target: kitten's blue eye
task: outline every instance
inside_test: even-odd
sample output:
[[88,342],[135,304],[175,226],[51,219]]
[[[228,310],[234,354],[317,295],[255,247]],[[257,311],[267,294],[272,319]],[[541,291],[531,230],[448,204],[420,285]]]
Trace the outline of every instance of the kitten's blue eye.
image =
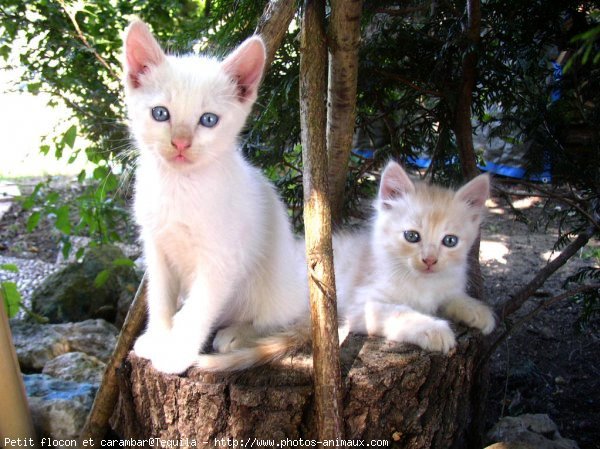
[[404,231],[404,238],[410,243],[416,243],[420,241],[421,239],[420,235],[417,231],[411,230],[407,230],[409,231]]
[[218,122],[219,118],[216,114],[212,113],[204,113],[200,118],[199,122],[202,126],[210,128],[215,126]]
[[458,243],[459,240],[457,236],[453,235],[445,235],[442,241],[442,244],[447,247],[455,247]]
[[161,122],[169,120],[170,116],[169,112],[167,108],[162,106],[157,106],[152,108],[152,117],[157,121]]

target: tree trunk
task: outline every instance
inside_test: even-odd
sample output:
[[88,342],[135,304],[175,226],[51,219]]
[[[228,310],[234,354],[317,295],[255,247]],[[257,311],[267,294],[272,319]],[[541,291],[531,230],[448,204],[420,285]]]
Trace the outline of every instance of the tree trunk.
[[288,29],[290,23],[296,11],[296,4],[295,0],[270,0],[265,8],[256,28],[255,33],[261,35],[266,45],[267,55],[265,67],[269,68],[273,61],[277,50],[280,46],[283,39]]
[[[471,106],[473,98],[473,90],[475,86],[477,75],[477,64],[478,58],[477,51],[480,41],[481,13],[479,0],[467,0],[467,23],[464,32],[468,46],[465,50],[462,63],[462,77],[458,93],[453,126],[458,148],[462,173],[465,180],[470,180],[479,174],[473,142]],[[483,298],[483,285],[481,272],[479,264],[479,253],[480,239],[478,238],[470,252],[469,275],[469,294],[477,298]]]
[[[121,394],[111,422],[117,434],[126,439],[155,437],[170,441],[193,439],[200,448],[206,441],[211,447],[230,438],[247,445],[255,439],[271,440],[265,447],[283,447],[283,441],[290,446],[301,439],[317,439],[312,380],[312,363],[310,355],[298,354],[267,366],[238,373],[205,373],[193,368],[185,377],[162,374],[154,370],[149,363],[131,353],[120,371],[119,383]],[[470,332],[461,332],[455,352],[449,356],[425,352],[412,346],[386,342],[382,339],[350,336],[342,346],[341,352],[345,437],[371,445],[371,440],[386,440],[391,447],[418,449],[437,449],[475,447],[468,444],[473,434],[474,417],[480,402],[474,370],[482,341]]]
[[316,423],[319,439],[337,439],[343,436],[341,409],[341,381],[339,355],[338,328],[332,242],[331,213],[328,192],[326,138],[325,130],[326,116],[325,104],[326,86],[325,76],[327,57],[325,30],[325,0],[305,0],[301,33],[300,58],[300,106],[303,164],[304,218],[313,347]]
[[477,76],[478,48],[480,41],[481,13],[479,0],[467,0],[467,14],[468,20],[465,31],[465,35],[468,46],[465,50],[462,63],[462,75],[455,113],[454,127],[460,158],[462,172],[465,179],[469,180],[475,177],[479,172],[477,167],[472,134],[471,114],[472,96]]
[[[464,31],[466,42],[462,63],[462,77],[458,93],[453,126],[458,148],[462,173],[465,180],[470,180],[479,174],[473,142],[472,118],[471,109],[473,98],[473,90],[476,84],[478,56],[481,27],[481,17],[480,0],[467,0],[466,10],[467,14],[467,21]],[[472,447],[481,447],[481,437],[484,426],[484,420],[485,402],[489,384],[488,367],[484,361],[480,365],[473,383],[473,396],[474,412],[473,431],[469,437],[468,443]],[[480,238],[479,235],[469,253],[468,293],[475,298],[484,299],[483,280],[479,262]],[[487,351],[481,350],[479,357]]]
[[327,129],[327,146],[329,161],[329,184],[333,225],[341,225],[342,220],[347,171],[355,125],[355,115],[358,69],[358,56],[360,36],[360,22],[362,10],[362,0],[331,0],[331,15],[329,27],[329,67]]

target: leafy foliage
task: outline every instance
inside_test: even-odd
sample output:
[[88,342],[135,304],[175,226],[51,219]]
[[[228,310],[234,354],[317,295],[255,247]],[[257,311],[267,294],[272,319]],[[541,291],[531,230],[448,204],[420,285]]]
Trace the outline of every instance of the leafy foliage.
[[[424,152],[433,159],[429,172],[436,180],[447,183],[458,181],[456,140],[452,129],[463,74],[461,64],[466,53],[477,52],[478,74],[472,109],[476,127],[496,120],[493,136],[526,143],[530,172],[550,163],[555,181],[573,190],[559,218],[564,239],[589,225],[600,194],[600,139],[597,125],[600,121],[600,67],[597,63],[599,2],[567,0],[488,0],[482,3],[481,43],[473,49],[465,38],[466,10],[464,0],[438,2],[384,0],[364,3],[359,75],[356,148],[374,148],[373,159],[353,154],[347,177],[346,215],[352,215],[360,201],[375,191],[374,173],[390,156],[404,162]],[[96,165],[91,182],[81,175],[82,188],[77,200],[66,204],[42,184],[26,202],[32,213],[29,226],[33,227],[44,216],[52,217],[68,248],[68,236],[87,232],[97,243],[119,240],[115,225],[125,220],[124,206],[129,189],[118,189],[121,173],[128,173],[136,162],[126,130],[120,84],[121,32],[134,14],[147,22],[163,44],[173,52],[202,51],[221,56],[254,30],[265,3],[246,0],[170,0],[159,2],[112,0],[68,0],[27,2],[4,0],[0,12],[0,56],[9,61],[17,50],[18,63],[26,68],[20,84],[31,92],[50,92],[54,102],[65,102],[73,114],[65,119],[40,151],[57,155],[83,152]],[[253,119],[242,138],[242,149],[277,185],[297,226],[301,226],[301,157],[298,98],[298,24],[291,26],[264,81]],[[499,118],[491,117],[486,108],[500,104],[504,114]]]
[[[0,297],[2,297],[3,302],[3,306],[5,309],[9,318],[13,318],[18,313],[22,300],[22,298],[15,283],[11,281],[2,281],[0,284]],[[0,270],[9,271],[9,272],[18,273],[18,267],[13,264],[0,264]]]

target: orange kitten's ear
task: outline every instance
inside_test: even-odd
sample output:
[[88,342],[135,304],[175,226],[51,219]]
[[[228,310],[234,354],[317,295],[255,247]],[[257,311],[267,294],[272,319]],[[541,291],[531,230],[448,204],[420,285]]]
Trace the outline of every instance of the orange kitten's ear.
[[257,96],[258,89],[263,73],[266,56],[266,50],[262,39],[258,36],[253,36],[245,41],[224,60],[222,64],[225,71],[232,76],[236,83],[238,88],[238,97],[241,102],[254,102]]
[[415,186],[399,163],[392,161],[390,161],[385,168],[382,174],[381,179],[379,193],[379,198],[383,203],[383,205],[389,207],[386,201],[392,200],[415,192]]
[[456,198],[461,201],[466,202],[469,206],[478,210],[478,212],[485,207],[485,203],[490,194],[490,178],[488,174],[483,174],[476,177],[457,191]]
[[165,60],[165,54],[145,23],[140,20],[135,20],[130,24],[125,33],[124,43],[125,61],[125,74],[126,78],[125,82],[131,87],[136,88],[140,87],[140,75],[148,71],[150,67],[159,65]]

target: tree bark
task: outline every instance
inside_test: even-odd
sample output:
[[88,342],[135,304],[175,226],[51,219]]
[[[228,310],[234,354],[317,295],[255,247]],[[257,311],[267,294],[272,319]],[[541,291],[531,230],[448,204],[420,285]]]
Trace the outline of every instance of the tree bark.
[[[473,140],[471,107],[473,99],[473,91],[477,78],[478,48],[480,43],[481,17],[480,0],[467,0],[466,10],[467,14],[467,23],[464,30],[466,41],[462,63],[462,75],[455,109],[453,126],[458,148],[462,173],[465,180],[470,180],[479,174]],[[488,389],[489,369],[487,363],[478,363],[472,389],[474,409],[473,430],[467,442],[470,447],[481,447],[482,442],[481,438],[484,428],[485,403]],[[469,253],[468,288],[468,293],[475,298],[483,299],[484,295],[482,274],[479,262],[480,236],[478,236]],[[479,358],[485,351],[480,349]]]
[[326,69],[327,53],[324,23],[325,19],[325,0],[305,0],[302,22],[300,52],[300,107],[303,160],[304,216],[313,348],[316,422],[320,439],[337,439],[342,437],[343,431],[341,404],[341,380],[339,358],[338,327],[331,229],[331,215],[328,192],[326,138],[325,130],[326,116],[325,102],[326,90]]
[[[152,436],[167,441],[194,439],[200,448],[205,441],[211,446],[230,438],[247,446],[256,439],[271,440],[264,447],[285,447],[280,443],[287,442],[289,447],[300,439],[318,439],[312,382],[312,362],[309,354],[297,354],[269,365],[238,373],[206,373],[194,368],[185,376],[165,375],[153,369],[149,362],[132,354],[120,370],[119,384],[122,393],[111,421],[117,434],[126,439]],[[473,333],[462,330],[459,334],[456,351],[449,356],[425,352],[413,346],[387,342],[383,340],[351,335],[341,347],[345,438],[370,444],[373,439],[389,441],[388,447],[419,449],[466,448],[473,433],[474,417],[480,398],[473,386],[477,384],[474,370],[482,341]]]
[[[458,148],[462,173],[465,180],[470,180],[479,174],[473,142],[473,137],[471,119],[471,112],[472,98],[477,76],[477,66],[478,58],[477,49],[480,43],[481,13],[479,0],[467,0],[467,22],[464,33],[467,43],[462,63],[462,78],[460,83],[454,115],[454,121],[453,126]],[[483,285],[481,272],[479,264],[479,256],[480,238],[478,238],[470,251],[469,276],[469,294],[477,298],[483,299]]]
[[280,46],[296,11],[296,0],[270,0],[267,5],[258,23],[255,33],[261,35],[266,45],[267,55],[265,66],[267,69],[272,64],[277,50]]
[[355,125],[355,116],[358,69],[358,55],[360,36],[360,22],[362,10],[362,0],[332,0],[329,28],[329,67],[327,129],[327,147],[329,159],[329,183],[333,226],[341,225],[342,219],[347,171]]
[[472,134],[471,114],[472,96],[477,76],[478,48],[480,41],[481,13],[479,0],[467,0],[467,22],[465,33],[467,44],[462,63],[462,77],[458,94],[455,112],[454,129],[457,141],[463,176],[467,181],[474,178],[479,172],[477,167]]

